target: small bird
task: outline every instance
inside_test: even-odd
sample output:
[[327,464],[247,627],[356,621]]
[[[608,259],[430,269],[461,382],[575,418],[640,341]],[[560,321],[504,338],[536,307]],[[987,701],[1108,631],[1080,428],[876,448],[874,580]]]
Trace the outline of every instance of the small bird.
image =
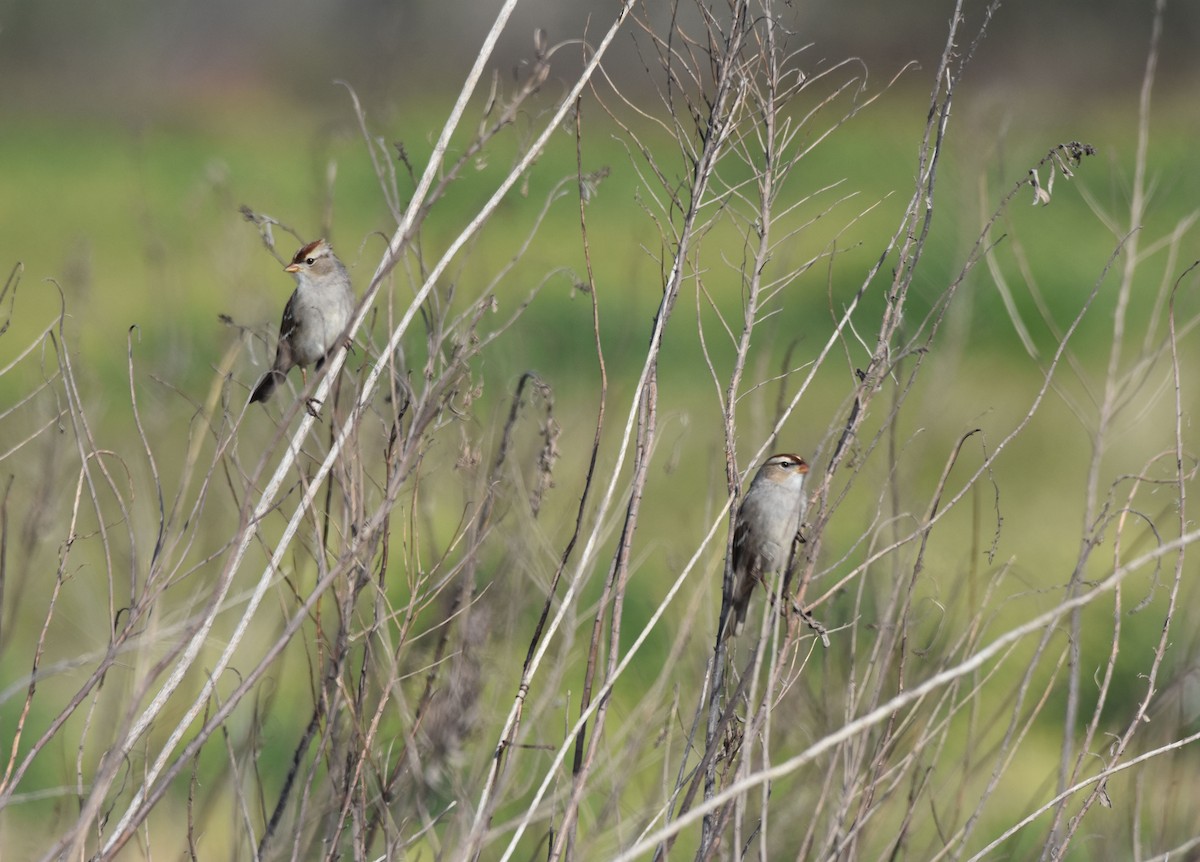
[[284,269],[295,276],[297,286],[283,312],[276,355],[272,366],[255,388],[250,398],[250,402],[266,402],[293,366],[299,366],[305,383],[307,366],[315,364],[318,371],[347,326],[354,309],[355,299],[348,272],[323,238],[303,246]]
[[743,627],[754,588],[769,572],[782,572],[788,565],[793,543],[805,513],[807,502],[803,489],[804,478],[810,468],[802,458],[794,454],[775,454],[766,460],[755,475],[738,509],[732,546],[732,581],[728,616],[722,623],[724,638],[739,635]]

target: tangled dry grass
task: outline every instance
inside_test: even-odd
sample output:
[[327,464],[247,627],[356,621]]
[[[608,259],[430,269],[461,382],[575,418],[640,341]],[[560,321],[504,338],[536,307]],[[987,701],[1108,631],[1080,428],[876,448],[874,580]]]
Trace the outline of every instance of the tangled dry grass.
[[[508,90],[494,80],[470,142],[453,144],[513,3],[506,3],[425,165],[384,143],[347,87],[395,227],[361,293],[353,355],[342,349],[310,387],[319,417],[294,396],[270,435],[253,432],[237,370],[262,334],[238,327],[204,398],[145,409],[135,332],[129,336],[129,399],[136,436],[116,443],[100,438],[58,322],[36,336],[2,372],[38,380],[6,412],[11,470],[0,512],[0,648],[30,668],[0,693],[7,739],[0,795],[7,858],[557,858],[1012,858],[1166,858],[1200,845],[1182,787],[1194,789],[1194,670],[1170,651],[1197,585],[1186,556],[1199,536],[1188,510],[1195,273],[1183,254],[1194,218],[1161,237],[1142,236],[1156,42],[1150,45],[1129,211],[1111,222],[1114,244],[1064,326],[1039,304],[1032,273],[1023,284],[1043,316],[1029,320],[1003,256],[1021,242],[1003,232],[1015,204],[1051,204],[1095,151],[1078,141],[1054,146],[1000,194],[951,278],[926,275],[930,227],[943,216],[937,183],[958,89],[997,3],[972,33],[955,7],[901,218],[868,271],[842,275],[840,244],[867,211],[830,181],[805,175],[806,157],[877,99],[855,60],[811,68],[772,0],[679,4],[665,24],[653,8],[625,2],[585,52],[582,73],[547,104],[551,62],[579,44],[536,41],[530,62]],[[745,475],[802,416],[811,433],[812,496],[793,571],[777,582],[731,650],[714,634],[726,529]],[[578,220],[574,289],[590,306],[591,328],[572,337],[594,344],[584,402],[596,412],[570,451],[552,374],[522,373],[502,399],[485,387],[483,368],[566,265],[512,301],[512,277],[550,218]],[[618,128],[639,178],[639,198],[660,276],[656,311],[628,378],[610,378],[605,300],[588,206],[609,172],[587,162],[589,123]],[[999,554],[1006,511],[1023,504],[1012,462],[1052,400],[1070,407],[1081,473],[1049,479],[1083,511],[1079,534],[1058,536],[1062,560]],[[979,426],[951,426],[949,401],[966,355],[945,332],[966,286],[986,270],[1004,297],[1008,326],[1038,372]],[[689,304],[692,300],[699,360],[720,434],[703,439],[725,479],[693,529],[675,522],[681,497],[662,407],[680,381],[662,370]],[[453,269],[564,128],[575,141],[577,170],[549,192],[507,265],[485,284],[460,281]],[[434,248],[421,229],[480,155],[519,125],[520,148],[510,170],[450,241]],[[637,39],[653,94],[625,92],[605,77],[605,49],[621,34]],[[802,351],[773,342],[772,319],[827,293],[827,319],[813,323]],[[1099,372],[1075,353],[1074,336],[1109,297],[1112,325],[1107,366]],[[243,212],[275,257],[287,254],[279,220],[249,206]],[[1149,427],[1146,451],[1116,446],[1128,415]],[[668,542],[671,560],[657,582],[644,579],[647,555]],[[916,457],[937,463],[931,480],[905,468]],[[1131,315],[1135,295],[1153,296],[1150,315]],[[11,316],[20,270],[4,286]],[[1053,332],[1051,351],[1030,332]]]

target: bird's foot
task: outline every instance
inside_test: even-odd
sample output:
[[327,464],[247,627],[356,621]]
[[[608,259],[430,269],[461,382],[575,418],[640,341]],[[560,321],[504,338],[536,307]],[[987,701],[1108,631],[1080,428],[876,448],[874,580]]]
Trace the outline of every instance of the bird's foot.
[[801,608],[797,602],[793,599],[792,604],[792,610],[818,637],[826,648],[830,647],[830,641],[827,627],[817,620],[810,611]]

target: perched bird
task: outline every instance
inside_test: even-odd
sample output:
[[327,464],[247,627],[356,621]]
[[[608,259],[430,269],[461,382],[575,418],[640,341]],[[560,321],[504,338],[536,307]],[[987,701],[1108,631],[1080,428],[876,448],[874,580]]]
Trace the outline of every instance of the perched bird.
[[810,468],[803,459],[793,454],[775,454],[765,461],[753,479],[738,509],[732,545],[732,580],[728,615],[722,623],[724,638],[738,635],[743,628],[754,587],[770,572],[782,572],[788,565],[793,543],[805,513],[807,502],[803,489],[804,478]]
[[318,371],[347,326],[354,309],[355,299],[348,272],[323,238],[301,247],[285,270],[295,276],[297,286],[283,312],[276,354],[272,368],[264,376],[251,395],[250,402],[266,402],[293,366],[299,366],[306,383],[306,368],[314,363]]

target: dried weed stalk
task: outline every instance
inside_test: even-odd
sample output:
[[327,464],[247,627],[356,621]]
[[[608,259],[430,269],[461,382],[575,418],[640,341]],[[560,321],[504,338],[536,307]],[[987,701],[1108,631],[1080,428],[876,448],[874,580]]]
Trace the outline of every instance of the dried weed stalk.
[[[994,852],[1058,859],[1102,833],[1125,855],[1179,854],[1196,844],[1168,797],[1174,782],[1195,788],[1186,686],[1195,665],[1171,656],[1179,609],[1196,596],[1184,560],[1198,534],[1185,508],[1196,467],[1187,429],[1197,266],[1180,264],[1195,216],[1147,240],[1150,101],[1165,3],[1159,1],[1142,94],[1139,143],[1127,216],[1088,202],[1114,241],[1062,325],[1035,280],[1011,207],[1022,195],[1053,203],[1094,149],[1077,141],[1057,146],[992,202],[956,273],[939,279],[926,261],[935,219],[950,219],[937,189],[955,99],[998,2],[968,32],[961,1],[954,8],[916,151],[915,186],[870,266],[846,273],[844,253],[877,203],[858,204],[837,178],[811,176],[807,160],[892,86],[871,89],[861,62],[812,62],[774,0],[621,4],[583,55],[581,72],[546,99],[552,60],[566,48],[536,36],[532,59],[509,91],[494,77],[473,134],[452,146],[516,0],[506,2],[424,167],[376,134],[354,90],[346,88],[392,219],[353,325],[355,353],[342,349],[264,436],[252,433],[233,374],[252,333],[242,329],[200,401],[176,395],[187,416],[149,406],[136,329],[128,334],[129,401],[136,446],[115,448],[100,439],[58,315],[0,370],[35,382],[4,413],[3,460],[16,465],[0,497],[0,659],[19,654],[29,671],[0,690],[9,739],[0,776],[0,816],[7,827],[35,808],[54,824],[29,840],[30,858],[110,860],[137,854],[270,859],[489,858],[982,858]],[[810,441],[812,498],[790,568],[757,601],[759,626],[730,645],[715,636],[729,579],[729,529],[746,473],[783,440]],[[658,277],[655,312],[619,390],[612,386],[605,314],[622,321],[595,269],[598,235],[588,207],[609,169],[589,170],[588,143],[609,123],[628,149]],[[1065,404],[1089,442],[1071,563],[1001,555],[1016,484],[1010,465],[1051,404]],[[1017,410],[947,429],[927,402],[953,387],[958,356],[944,331],[986,268],[1018,343],[1038,369]],[[482,367],[564,272],[590,306],[588,397],[568,398],[544,369],[515,375],[500,395]],[[563,128],[574,136],[576,173],[550,188],[508,261],[485,283],[461,278],[459,262]],[[508,133],[518,141],[511,169],[441,249],[422,230],[454,186]],[[565,261],[510,304],[517,267],[577,188],[581,277]],[[697,368],[710,384],[714,433],[680,447],[668,436],[680,391],[694,389]],[[601,64],[618,35],[632,39],[650,87],[631,89]],[[1106,368],[1093,370],[1078,342],[1101,304],[1112,303]],[[1119,444],[1130,415],[1155,426],[1152,454],[1132,463]],[[1134,297],[1159,255],[1164,259],[1148,316],[1135,314]],[[286,224],[244,207],[271,255]],[[563,401],[596,409],[574,449]],[[71,624],[86,628],[91,650],[63,653],[58,640]],[[702,504],[681,504],[691,478],[720,489]],[[0,293],[9,321],[17,309],[18,266]],[[784,321],[800,318],[803,339],[777,343]],[[1145,781],[1148,764],[1171,780]]]

